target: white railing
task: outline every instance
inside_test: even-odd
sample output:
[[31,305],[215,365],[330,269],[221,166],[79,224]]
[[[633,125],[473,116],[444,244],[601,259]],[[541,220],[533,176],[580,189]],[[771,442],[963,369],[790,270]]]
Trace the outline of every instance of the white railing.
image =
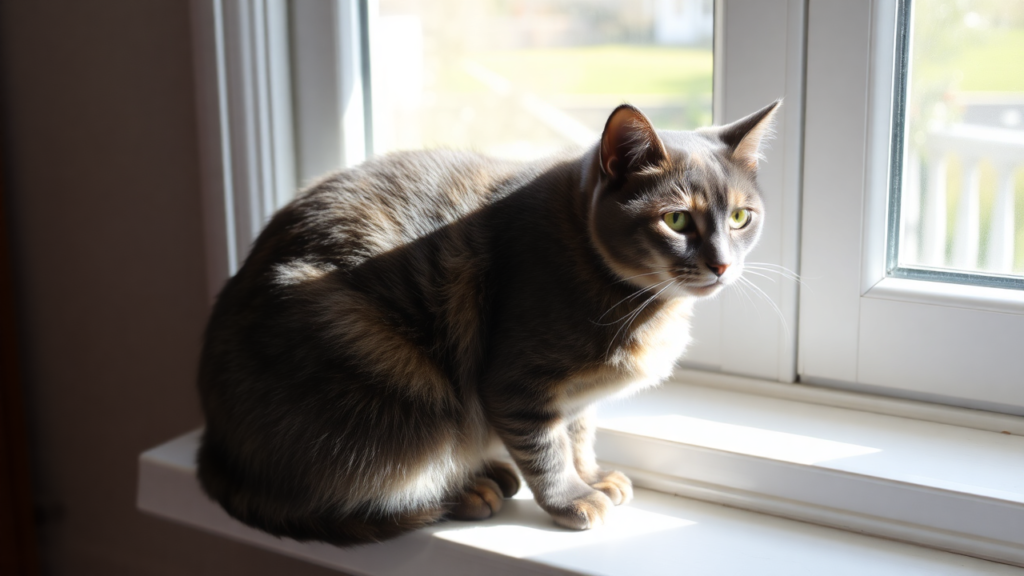
[[[906,160],[901,209],[903,230],[901,236],[900,263],[1008,274],[1013,272],[1015,225],[1014,211],[1015,175],[1018,167],[1024,165],[1024,131],[960,124],[929,130],[925,145],[929,162],[923,167],[919,151],[911,147]],[[962,167],[962,181],[954,219],[951,254],[947,258],[947,163],[951,157],[958,157]],[[994,167],[997,187],[987,230],[982,230],[980,207],[981,190],[980,165],[987,161]],[[987,238],[984,266],[980,266],[979,251],[983,235]],[[927,174],[925,189],[922,189],[922,173]]]

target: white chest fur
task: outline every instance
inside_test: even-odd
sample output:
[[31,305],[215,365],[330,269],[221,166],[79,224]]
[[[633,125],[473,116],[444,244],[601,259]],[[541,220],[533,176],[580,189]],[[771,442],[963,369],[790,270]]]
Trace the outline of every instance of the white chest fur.
[[658,314],[636,330],[633,335],[634,345],[630,347],[631,353],[624,358],[625,371],[636,380],[621,393],[628,394],[658,383],[670,376],[677,360],[681,357],[690,341],[690,317],[693,306],[693,300],[688,298],[679,298],[668,304]]

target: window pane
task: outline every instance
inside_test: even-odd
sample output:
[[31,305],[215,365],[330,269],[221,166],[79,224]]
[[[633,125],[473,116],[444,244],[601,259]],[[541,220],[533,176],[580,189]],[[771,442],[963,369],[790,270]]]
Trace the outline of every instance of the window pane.
[[685,129],[711,123],[713,2],[709,0],[469,0],[381,0],[372,32],[374,152],[439,146],[474,150],[508,158],[531,159],[574,145],[595,143],[612,108],[625,101],[640,107],[658,128]]
[[[962,271],[959,282],[991,283],[997,276],[1024,277],[1024,67],[1024,1],[1020,0],[914,0],[910,9],[909,64],[906,98],[898,260],[899,267]],[[1008,286],[1020,285],[1011,277]]]

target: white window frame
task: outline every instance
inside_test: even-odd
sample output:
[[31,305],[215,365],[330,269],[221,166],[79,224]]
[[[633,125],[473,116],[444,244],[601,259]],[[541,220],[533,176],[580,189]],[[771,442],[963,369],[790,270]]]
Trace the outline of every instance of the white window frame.
[[[737,391],[751,398],[772,397],[991,430],[1024,431],[1024,421],[1012,417],[786,384],[798,379],[841,387],[858,382],[847,351],[831,350],[832,344],[852,342],[855,366],[862,303],[910,299],[917,305],[931,297],[951,309],[986,295],[972,289],[969,294],[902,292],[897,282],[869,282],[883,261],[860,256],[882,254],[865,222],[881,208],[869,185],[878,175],[879,150],[870,146],[887,127],[878,123],[883,85],[869,82],[872,58],[884,62],[884,48],[872,43],[881,11],[894,0],[720,0],[716,1],[715,121],[727,122],[784,96],[776,135],[760,175],[771,222],[751,258],[802,273],[811,288],[798,291],[796,284],[757,282],[774,303],[755,305],[733,291],[699,306],[694,330],[697,341],[685,360],[698,371],[682,370],[680,380]],[[211,300],[239,265],[263,223],[303,184],[332,166],[353,166],[366,156],[366,87],[360,83],[369,62],[359,9],[370,4],[365,0],[302,0],[289,6],[286,0],[193,0],[208,280]],[[632,437],[616,441],[614,451],[641,468],[635,473],[640,484],[741,507],[934,545],[934,541],[899,532],[900,517],[856,524],[856,513],[809,470],[791,469],[795,492],[774,495],[744,487],[742,493],[708,489],[706,477],[755,478],[767,461],[751,458],[743,474],[729,473],[727,459],[720,460],[722,469],[670,472],[683,482],[665,481],[666,470],[646,463],[666,461],[679,446]],[[856,216],[830,226],[843,240],[827,250],[806,240],[820,237],[818,218],[837,209]],[[846,89],[834,82],[836,70],[865,82],[859,89]],[[273,18],[287,13],[303,34],[291,34]],[[802,490],[814,486],[819,502],[799,502]],[[1019,557],[974,551],[966,544],[958,550],[1021,562]],[[983,300],[990,309],[1016,308],[1012,301]],[[842,329],[822,334],[829,323],[850,323]],[[829,139],[837,127],[855,138]],[[856,159],[843,169],[832,156]],[[280,91],[280,78],[291,78],[291,90]],[[288,51],[305,55],[293,68]],[[830,259],[848,263],[845,268],[828,268]],[[823,117],[835,121],[822,128]]]
[[893,91],[896,0],[869,2],[813,1],[808,40],[805,173],[804,171],[802,270],[806,287],[800,294],[800,372],[801,381],[1024,416],[1024,291],[886,277],[886,242]]
[[[208,296],[211,302],[244,261],[249,248],[273,213],[291,199],[296,189],[333,168],[353,166],[366,157],[363,69],[365,65],[360,38],[359,0],[306,0],[290,3],[286,0],[191,0],[199,125]],[[303,26],[302,34],[292,34],[288,23]]]

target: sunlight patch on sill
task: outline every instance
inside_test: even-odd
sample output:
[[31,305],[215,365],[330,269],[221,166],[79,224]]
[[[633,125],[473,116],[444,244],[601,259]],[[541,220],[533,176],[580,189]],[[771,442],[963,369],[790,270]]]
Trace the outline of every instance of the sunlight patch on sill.
[[695,525],[693,521],[629,506],[622,506],[612,509],[605,526],[586,531],[578,531],[562,528],[554,524],[549,515],[534,504],[532,494],[525,486],[512,500],[506,500],[501,514],[503,524],[483,526],[466,522],[450,523],[456,527],[438,530],[433,534],[437,537],[452,542],[517,558],[528,558],[559,551],[584,548],[615,542],[628,538],[673,530]]
[[799,464],[812,465],[824,462],[882,452],[879,449],[807,436],[682,416],[674,415],[619,417],[600,420],[599,428],[691,445]]

